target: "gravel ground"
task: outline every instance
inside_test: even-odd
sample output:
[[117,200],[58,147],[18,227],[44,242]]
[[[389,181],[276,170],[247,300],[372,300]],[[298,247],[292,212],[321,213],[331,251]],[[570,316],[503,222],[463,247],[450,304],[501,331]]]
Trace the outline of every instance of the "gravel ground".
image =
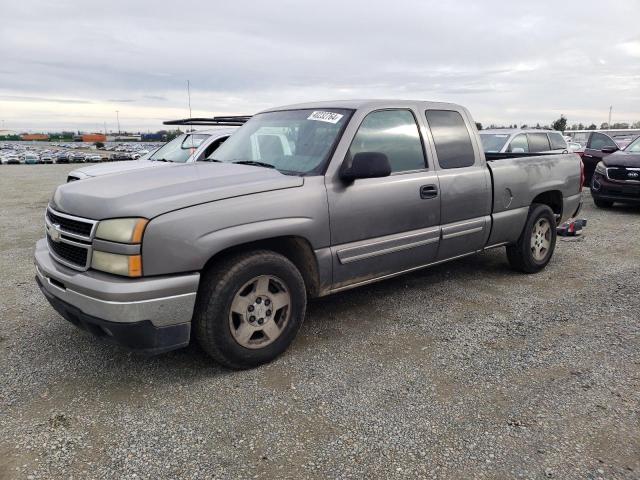
[[248,372],[230,372],[217,367],[196,347],[148,359],[103,344],[65,322],[48,305],[33,281],[32,249],[43,233],[43,212],[52,190],[75,165],[0,166],[0,275],[3,279],[0,313],[0,478],[293,478],[536,478],[583,479],[640,478],[640,209],[597,210],[585,192],[586,235],[578,241],[559,241],[553,261],[541,274],[526,276],[510,272],[501,249],[310,303],[307,320],[292,348],[274,363]]

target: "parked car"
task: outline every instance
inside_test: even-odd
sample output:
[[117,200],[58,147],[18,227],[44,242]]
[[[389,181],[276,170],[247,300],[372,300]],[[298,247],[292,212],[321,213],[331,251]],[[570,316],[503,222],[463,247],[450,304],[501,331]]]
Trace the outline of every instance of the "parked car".
[[46,164],[52,164],[54,163],[54,159],[52,155],[47,153],[48,154],[42,154],[40,157],[40,159],[41,163]]
[[60,164],[66,163],[70,163],[70,154],[67,152],[61,152],[56,156],[55,163]]
[[98,154],[86,154],[84,157],[84,161],[93,163],[96,162],[101,162],[102,160],[102,156]]
[[19,156],[15,154],[10,154],[4,157],[4,162],[2,163],[9,164],[20,164],[21,162]]
[[84,163],[85,161],[85,153],[79,152],[73,152],[69,154],[69,161],[72,163]]
[[23,156],[23,163],[28,164],[36,164],[40,163],[40,159],[38,155],[34,153],[28,152],[26,152]]
[[584,151],[584,147],[579,143],[571,141],[567,141],[567,147],[569,151],[569,152],[576,153],[581,153]]
[[591,184],[591,192],[595,205],[601,208],[611,207],[616,202],[626,204],[640,204],[640,136],[623,149],[615,152],[605,157],[596,165]]
[[489,129],[480,131],[480,135],[485,153],[568,153],[568,147],[564,138],[561,133],[554,131],[549,131],[537,129]]
[[189,163],[199,160],[204,160],[228,138],[239,127],[224,127],[197,131],[179,136],[159,148],[150,154],[146,154],[138,160],[130,161],[129,154],[117,153],[112,155],[112,160],[124,160],[126,155],[126,161],[119,161],[115,163],[85,167],[68,173],[67,181],[73,181],[98,176],[140,169],[167,166],[177,163]]
[[192,334],[213,358],[230,368],[249,368],[274,359],[290,345],[304,320],[307,298],[327,295],[492,248],[506,246],[508,262],[515,270],[534,274],[550,262],[556,242],[556,224],[576,214],[581,205],[581,162],[576,154],[543,155],[487,161],[473,119],[464,107],[446,103],[366,100],[313,103],[269,109],[253,117],[210,156],[209,161],[132,171],[64,184],[56,189],[46,212],[46,238],[37,243],[35,254],[37,281],[52,306],[74,324],[112,342],[153,354],[186,346]]

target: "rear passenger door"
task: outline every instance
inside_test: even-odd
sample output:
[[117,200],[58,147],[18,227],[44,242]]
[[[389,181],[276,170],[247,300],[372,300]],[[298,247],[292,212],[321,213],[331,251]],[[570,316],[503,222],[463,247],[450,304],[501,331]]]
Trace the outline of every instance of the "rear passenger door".
[[492,192],[488,170],[472,137],[462,113],[454,110],[426,110],[425,115],[437,156],[439,167],[438,176],[441,193],[441,239],[437,259],[446,259],[473,252],[483,248],[489,235]]

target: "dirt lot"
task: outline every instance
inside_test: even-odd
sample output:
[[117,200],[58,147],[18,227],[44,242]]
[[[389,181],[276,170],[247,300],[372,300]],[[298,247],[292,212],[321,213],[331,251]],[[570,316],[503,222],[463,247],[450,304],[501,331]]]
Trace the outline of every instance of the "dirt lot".
[[312,302],[305,325],[293,347],[277,362],[248,372],[228,372],[215,365],[196,347],[153,358],[140,357],[103,344],[65,322],[48,305],[33,281],[32,249],[43,233],[43,214],[49,195],[75,165],[0,166],[0,273],[3,283],[0,300],[0,478],[7,478],[321,478],[536,478],[583,479],[640,478],[640,209],[618,207],[611,210],[596,210],[587,192],[584,198],[588,227],[581,241],[559,241],[553,261],[544,272],[529,277],[509,271],[502,249]]

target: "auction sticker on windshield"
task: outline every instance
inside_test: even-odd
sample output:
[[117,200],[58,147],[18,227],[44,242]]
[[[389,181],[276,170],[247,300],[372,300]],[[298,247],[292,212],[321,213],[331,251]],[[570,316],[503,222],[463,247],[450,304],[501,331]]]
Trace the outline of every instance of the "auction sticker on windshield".
[[338,113],[323,111],[313,111],[311,115],[306,119],[311,120],[321,121],[330,123],[335,124],[340,121],[343,115]]

